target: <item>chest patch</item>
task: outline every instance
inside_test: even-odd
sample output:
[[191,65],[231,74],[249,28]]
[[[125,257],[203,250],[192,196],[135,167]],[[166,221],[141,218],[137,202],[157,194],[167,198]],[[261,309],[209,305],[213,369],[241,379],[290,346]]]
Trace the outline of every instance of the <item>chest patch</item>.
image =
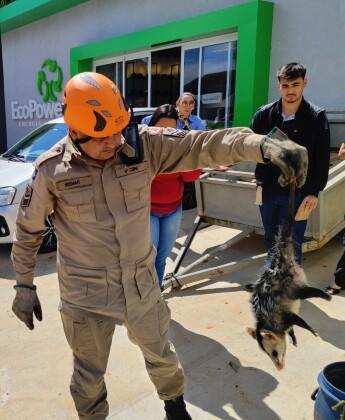
[[57,182],[56,187],[58,191],[62,191],[77,188],[88,186],[92,186],[92,178],[91,176],[88,176],[84,177],[72,178],[60,181]]
[[182,138],[186,136],[189,132],[188,130],[183,130],[171,128],[165,128],[163,134],[168,136]]
[[157,136],[162,134],[163,132],[163,128],[161,127],[149,127],[148,131],[150,135]]

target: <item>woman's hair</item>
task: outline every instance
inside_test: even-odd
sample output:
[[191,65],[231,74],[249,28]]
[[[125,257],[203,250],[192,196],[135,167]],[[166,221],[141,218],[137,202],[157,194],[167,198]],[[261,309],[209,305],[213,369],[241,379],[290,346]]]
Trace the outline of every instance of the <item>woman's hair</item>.
[[169,104],[165,104],[160,106],[154,111],[154,112],[151,117],[150,122],[149,120],[148,126],[155,126],[160,119],[165,118],[169,118],[173,119],[177,121],[179,117],[178,118],[178,113],[174,105]]
[[196,103],[196,98],[194,94],[190,92],[183,92],[179,97],[177,100],[177,102],[178,104],[181,100],[183,96],[191,96],[194,101],[195,105]]

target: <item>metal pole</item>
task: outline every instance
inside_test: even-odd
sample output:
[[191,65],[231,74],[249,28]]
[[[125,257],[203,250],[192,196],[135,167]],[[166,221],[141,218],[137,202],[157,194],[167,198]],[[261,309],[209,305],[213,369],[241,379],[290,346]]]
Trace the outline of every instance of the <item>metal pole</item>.
[[178,255],[175,261],[174,260],[174,265],[172,271],[173,276],[178,270],[182,262],[185,255],[188,250],[193,239],[198,229],[201,222],[201,217],[197,216],[193,223],[193,227],[182,246]]
[[187,272],[190,271],[199,265],[203,263],[205,263],[213,256],[219,252],[223,252],[233,245],[249,235],[255,230],[251,229],[248,229],[244,231],[243,231],[223,244],[219,246],[202,256],[198,259],[192,263],[181,270],[179,271],[178,275],[181,276]]
[[263,253],[250,257],[246,258],[226,264],[211,268],[187,274],[181,275],[171,275],[169,279],[164,280],[162,285],[163,291],[170,287],[174,288],[178,287],[198,281],[204,279],[217,277],[226,274],[236,271],[243,268],[246,268],[266,258],[267,253]]

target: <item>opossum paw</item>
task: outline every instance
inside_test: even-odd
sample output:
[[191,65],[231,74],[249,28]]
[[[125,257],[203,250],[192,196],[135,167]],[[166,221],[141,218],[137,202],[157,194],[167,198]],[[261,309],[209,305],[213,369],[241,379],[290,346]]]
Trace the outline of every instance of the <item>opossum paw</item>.
[[328,298],[324,297],[326,298],[324,299],[331,300],[332,296],[335,295],[339,294],[343,289],[341,288],[335,288],[331,286],[327,286],[324,290]]

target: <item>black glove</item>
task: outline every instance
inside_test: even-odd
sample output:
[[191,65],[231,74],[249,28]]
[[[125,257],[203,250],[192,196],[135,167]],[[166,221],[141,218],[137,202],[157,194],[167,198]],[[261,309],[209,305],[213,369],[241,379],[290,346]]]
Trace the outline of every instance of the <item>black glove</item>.
[[304,185],[307,176],[308,160],[308,153],[306,148],[288,139],[286,135],[277,128],[275,128],[266,136],[262,138],[261,145],[261,149],[263,158],[268,159],[274,164],[280,168],[281,174],[278,179],[281,186],[287,186],[295,177],[297,186],[300,187]]
[[13,302],[12,309],[14,313],[21,321],[25,323],[30,330],[34,330],[33,315],[34,313],[37,320],[42,321],[42,312],[41,305],[36,292],[36,286],[23,285],[19,284],[13,287],[16,289],[16,296]]

